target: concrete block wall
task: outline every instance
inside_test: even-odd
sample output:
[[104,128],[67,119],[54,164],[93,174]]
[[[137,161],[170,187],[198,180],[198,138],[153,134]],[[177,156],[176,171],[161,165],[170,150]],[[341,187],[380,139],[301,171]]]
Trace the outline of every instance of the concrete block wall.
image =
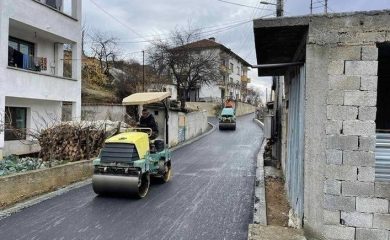
[[375,120],[376,112],[377,90],[378,50],[375,43],[385,41],[385,36],[390,33],[390,25],[385,26],[384,21],[390,22],[390,16],[378,16],[376,17],[360,15],[354,17],[339,17],[331,18],[326,21],[314,18],[309,33],[309,43],[322,46],[328,50],[328,64],[327,68],[328,78],[328,92],[326,102],[326,166],[324,174],[323,195],[323,239],[390,240],[390,214],[389,210],[390,184],[375,182],[375,133],[376,129]]

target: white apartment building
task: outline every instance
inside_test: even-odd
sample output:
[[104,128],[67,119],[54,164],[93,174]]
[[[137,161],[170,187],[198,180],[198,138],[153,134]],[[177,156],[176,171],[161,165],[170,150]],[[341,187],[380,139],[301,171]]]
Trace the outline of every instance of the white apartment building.
[[217,56],[219,56],[221,79],[217,83],[210,85],[202,85],[197,89],[192,90],[186,100],[193,101],[219,101],[228,97],[239,100],[245,101],[245,90],[250,80],[247,75],[248,69],[251,65],[228,48],[221,44],[216,42],[214,37],[213,38],[205,39],[189,44],[190,47],[197,50],[201,49],[201,51],[216,51]]
[[[61,120],[63,104],[72,104],[72,117],[76,119],[80,117],[81,109],[81,6],[82,0],[0,0],[0,117],[0,157],[11,154],[24,154],[37,150],[39,146],[28,144],[33,139],[25,132],[38,130],[53,121]],[[15,128],[20,134],[15,134]]]

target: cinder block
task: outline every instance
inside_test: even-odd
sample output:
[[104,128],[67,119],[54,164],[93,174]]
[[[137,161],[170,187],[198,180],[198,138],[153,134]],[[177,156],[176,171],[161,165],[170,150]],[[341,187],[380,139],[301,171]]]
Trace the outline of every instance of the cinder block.
[[357,167],[353,166],[339,165],[327,165],[325,171],[325,176],[327,179],[336,180],[355,181],[357,180]]
[[337,196],[325,194],[324,199],[324,208],[331,211],[336,211],[340,210],[344,211],[349,212],[355,211],[355,201],[356,201],[355,197]]
[[336,46],[338,47],[334,47],[330,48],[329,53],[329,59],[332,60],[360,60],[361,58],[361,47],[359,46]]
[[366,121],[374,121],[376,120],[376,116],[377,108],[375,107],[359,107],[359,112],[358,116],[359,120]]
[[367,197],[374,196],[374,188],[375,190],[374,183],[372,182],[365,182],[351,181],[353,182],[347,181],[343,181],[342,184],[342,195],[345,196],[356,196],[363,197],[363,196]]
[[360,89],[362,90],[373,91],[377,91],[378,77],[376,76],[362,76],[361,79],[361,84]]
[[374,44],[378,42],[384,42],[386,38],[386,33],[384,32],[358,32],[356,36],[357,38],[363,40],[363,43],[367,43]]
[[351,44],[355,44],[355,45],[359,44],[359,45],[363,44],[363,39],[361,39],[357,38],[357,32],[355,31],[346,31],[344,32],[339,32],[339,39],[340,43]]
[[359,150],[368,151],[374,151],[376,146],[376,139],[375,135],[371,136],[359,136]]
[[327,100],[327,104],[336,105],[343,105],[344,101],[344,91],[340,90],[329,90]]
[[326,179],[324,185],[324,193],[330,194],[333,195],[340,195],[341,193],[341,181]]
[[344,106],[332,105],[328,105],[327,108],[327,118],[330,120],[356,120],[358,115],[358,108],[353,106]]
[[327,148],[330,149],[349,150],[357,150],[358,148],[358,136],[354,136],[334,135],[328,135],[327,138]]
[[[374,182],[375,180],[375,168],[373,167],[358,167],[358,181],[365,182]],[[375,187],[376,189],[376,186]]]
[[356,240],[388,240],[389,234],[387,233],[389,232],[385,230],[373,229],[367,229],[357,228],[356,231]]
[[360,212],[371,213],[388,213],[389,201],[385,199],[373,198],[367,198],[357,197],[356,200],[356,211]]
[[325,225],[324,228],[324,235],[326,239],[330,239],[347,240],[353,240],[355,237],[355,228],[353,227],[338,226],[330,225]]
[[327,164],[331,164],[340,165],[342,164],[342,151],[340,150],[326,150],[326,152]]
[[329,120],[327,121],[326,130],[326,134],[331,135],[336,134],[340,134],[342,129],[342,121],[337,121]]
[[378,48],[375,46],[363,46],[362,49],[362,60],[377,61],[378,59]]
[[330,75],[329,78],[329,89],[332,90],[357,90],[361,88],[360,76],[355,76],[337,75]]
[[355,166],[363,166],[370,167],[375,166],[375,154],[374,152],[354,151],[344,151],[343,154],[343,163],[344,165]]
[[375,185],[375,196],[378,197],[385,198],[389,200],[390,198],[390,183],[380,182],[376,182]]
[[376,106],[377,98],[377,93],[373,91],[345,91],[344,96],[344,105],[349,106]]
[[340,75],[344,74],[344,60],[340,60],[338,61],[330,61],[329,63],[328,70],[328,74],[331,75]]
[[374,228],[390,230],[390,214],[374,214],[374,218],[373,225]]
[[372,227],[373,223],[373,214],[362,213],[358,212],[341,212],[341,218],[343,225],[355,227],[365,227],[369,228]]
[[366,75],[373,76],[377,76],[378,64],[378,62],[376,61],[345,61],[345,75],[351,75],[362,76]]
[[324,224],[329,225],[339,225],[340,223],[340,211],[333,211],[323,210],[323,212]]
[[370,136],[375,135],[376,127],[376,125],[374,121],[367,121],[353,120],[343,121],[343,134],[346,135],[353,135],[366,136]]

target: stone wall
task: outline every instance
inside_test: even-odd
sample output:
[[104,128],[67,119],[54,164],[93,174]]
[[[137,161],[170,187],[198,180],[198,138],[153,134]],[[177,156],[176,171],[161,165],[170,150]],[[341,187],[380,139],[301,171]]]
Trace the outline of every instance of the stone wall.
[[[215,111],[215,107],[220,103],[204,102],[187,102],[186,105],[188,108],[195,109],[203,110],[207,111],[209,117],[214,117],[217,115]],[[236,115],[238,116],[242,116],[250,113],[254,113],[256,109],[255,106],[251,105],[246,103],[238,102],[237,112]]]
[[[375,146],[377,86],[378,54],[376,43],[390,41],[390,14],[379,14],[373,15],[360,13],[353,15],[341,15],[327,18],[323,17],[313,17],[309,27],[307,54],[308,75],[307,80],[308,85],[306,109],[313,113],[312,106],[318,110],[325,110],[327,119],[319,118],[315,125],[320,126],[322,122],[325,130],[316,130],[310,127],[313,120],[306,119],[306,136],[310,136],[306,143],[317,137],[321,143],[325,139],[326,149],[324,153],[325,159],[321,158],[322,147],[313,148],[315,142],[306,146],[305,161],[309,161],[305,169],[305,174],[313,174],[308,166],[324,166],[324,170],[317,170],[324,177],[317,181],[323,181],[323,192],[322,203],[314,203],[307,206],[312,207],[323,207],[322,213],[315,213],[318,223],[317,227],[323,224],[322,237],[326,239],[349,239],[364,240],[369,239],[388,240],[390,235],[390,216],[389,212],[390,184],[375,182]],[[321,67],[326,69],[325,78],[323,75],[319,78],[328,82],[325,86],[317,81],[315,76],[318,70],[314,67]],[[326,103],[315,98],[322,96],[311,96],[314,88],[325,92]],[[324,160],[324,164],[320,163],[310,165],[311,159]],[[319,84],[310,90],[310,81]],[[321,62],[320,66],[315,66],[314,61]],[[310,189],[306,186],[316,183],[306,183],[305,189]],[[322,51],[322,55],[315,54]],[[308,196],[314,196],[308,192]],[[305,202],[307,197],[305,192]]]
[[76,162],[54,167],[49,169],[38,170],[7,176],[0,177],[1,192],[0,197],[0,209],[4,208],[17,202],[63,187],[75,182],[91,177],[93,172],[92,164],[92,160],[86,160],[84,161]]

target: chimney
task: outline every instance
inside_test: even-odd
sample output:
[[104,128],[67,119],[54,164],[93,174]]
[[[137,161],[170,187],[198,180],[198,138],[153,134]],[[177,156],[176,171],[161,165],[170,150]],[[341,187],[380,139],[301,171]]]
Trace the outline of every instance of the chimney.
[[214,41],[216,40],[215,37],[210,37],[208,40],[216,42]]

